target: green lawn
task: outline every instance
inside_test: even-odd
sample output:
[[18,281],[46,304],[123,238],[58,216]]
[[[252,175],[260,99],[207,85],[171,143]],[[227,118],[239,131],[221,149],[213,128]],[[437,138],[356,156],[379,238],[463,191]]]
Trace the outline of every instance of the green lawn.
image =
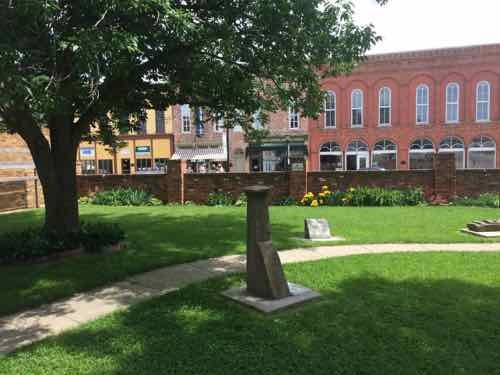
[[[132,208],[116,208],[93,206],[84,206],[81,211],[84,220],[102,220],[120,223],[127,232],[129,245],[125,252],[108,256],[91,255],[54,264],[0,267],[0,315],[31,307],[111,282],[122,280],[129,275],[167,265],[192,261],[198,259],[244,252],[245,246],[245,208],[229,208],[186,206],[171,206]],[[318,208],[272,207],[271,212],[274,245],[279,249],[284,249],[312,245],[293,238],[303,236],[303,219],[307,217],[325,217],[329,219],[334,233],[348,239],[342,244],[411,242],[418,243],[478,242],[484,240],[459,233],[459,229],[473,219],[498,218],[500,214],[498,210],[485,208],[451,207],[370,208],[324,207]],[[27,225],[41,224],[43,211],[39,210],[0,216],[0,232],[19,229]]]
[[460,254],[428,253],[424,254],[393,254],[347,257],[312,263],[288,265],[286,271],[288,279],[311,287],[322,293],[324,299],[298,309],[266,317],[238,305],[222,297],[219,292],[242,281],[239,277],[214,280],[189,287],[178,292],[155,299],[85,325],[78,329],[40,343],[0,360],[0,374],[102,374],[174,374],[179,375],[200,374],[293,374],[297,375],[366,374],[372,375],[405,374],[454,375],[458,374],[491,375],[500,373],[500,271],[500,253],[466,253]]

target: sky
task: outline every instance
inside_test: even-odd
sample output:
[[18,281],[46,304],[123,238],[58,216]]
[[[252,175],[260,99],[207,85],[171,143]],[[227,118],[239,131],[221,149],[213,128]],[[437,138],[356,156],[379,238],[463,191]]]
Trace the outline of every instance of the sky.
[[384,6],[378,5],[375,0],[352,0],[355,6],[356,15],[355,19],[358,24],[374,24],[376,32],[384,38],[369,53],[382,53],[448,47],[495,43],[500,43],[500,0],[391,0]]

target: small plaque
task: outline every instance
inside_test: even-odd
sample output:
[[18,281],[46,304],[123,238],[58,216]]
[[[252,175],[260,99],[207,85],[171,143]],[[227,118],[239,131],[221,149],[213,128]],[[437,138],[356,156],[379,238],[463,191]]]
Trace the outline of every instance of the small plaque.
[[330,232],[330,227],[328,221],[325,219],[305,219],[305,238],[311,240],[329,240],[333,238]]

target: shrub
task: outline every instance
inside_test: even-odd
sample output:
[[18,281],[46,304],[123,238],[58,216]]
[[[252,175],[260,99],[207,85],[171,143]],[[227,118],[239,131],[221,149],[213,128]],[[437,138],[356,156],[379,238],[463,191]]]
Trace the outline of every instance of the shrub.
[[207,205],[212,206],[229,206],[233,205],[236,201],[235,201],[230,193],[218,192],[213,192],[209,194]]
[[124,239],[125,235],[124,231],[116,224],[104,223],[87,223],[81,227],[80,236],[81,245],[86,252],[93,253],[100,252],[104,247],[117,244]]
[[45,231],[39,228],[30,228],[22,231],[6,233],[0,235],[0,264],[8,264],[25,262],[46,257],[70,250],[81,248],[88,252],[96,252],[101,251],[104,247],[116,244],[124,239],[124,233],[119,226],[114,224],[100,223],[82,223],[79,231],[71,232],[62,237],[55,233]]
[[454,204],[461,206],[476,206],[483,207],[500,208],[500,195],[496,193],[484,193],[477,197],[465,197],[459,198],[454,201]]
[[[162,205],[162,202],[150,193],[144,190],[133,188],[117,188],[115,189],[102,191],[97,193],[92,197],[88,197],[88,203],[96,205],[117,206],[153,206]],[[80,201],[85,203],[85,200],[80,199]]]
[[285,197],[273,203],[273,205],[282,206],[294,206],[298,205],[299,202],[294,198],[292,197]]
[[365,187],[351,188],[345,192],[339,191],[333,192],[329,190],[328,186],[323,186],[321,192],[316,195],[312,193],[307,193],[301,201],[302,205],[314,207],[327,205],[328,206],[412,206],[420,204],[424,202],[424,197],[423,190],[420,188],[405,190],[401,190]]
[[247,205],[247,197],[245,193],[241,193],[238,198],[234,204],[235,206],[242,207]]

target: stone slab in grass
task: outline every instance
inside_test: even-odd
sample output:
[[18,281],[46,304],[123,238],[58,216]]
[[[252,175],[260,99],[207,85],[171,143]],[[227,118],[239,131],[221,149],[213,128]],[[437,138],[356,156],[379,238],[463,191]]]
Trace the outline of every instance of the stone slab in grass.
[[292,283],[288,283],[289,290],[291,295],[288,297],[274,300],[270,300],[253,296],[248,293],[246,287],[236,287],[228,290],[222,293],[225,296],[243,305],[257,310],[263,313],[268,314],[274,313],[283,310],[299,306],[318,299],[322,296],[320,294],[308,288]]
[[473,231],[469,229],[465,228],[464,227],[461,231],[464,233],[466,233],[480,237],[487,238],[500,238],[500,231],[492,232],[481,232]]
[[343,237],[337,236],[331,236],[333,237],[322,239],[311,239],[296,237],[292,237],[292,239],[307,242],[338,242],[347,240]]

